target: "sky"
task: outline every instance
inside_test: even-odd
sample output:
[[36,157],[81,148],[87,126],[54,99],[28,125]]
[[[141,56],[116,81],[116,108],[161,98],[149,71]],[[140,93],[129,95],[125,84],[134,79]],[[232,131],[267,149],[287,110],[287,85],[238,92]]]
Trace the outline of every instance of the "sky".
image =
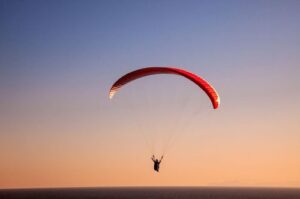
[[[113,186],[255,186],[300,187],[300,78],[300,1],[183,1],[173,0],[90,1],[0,0],[0,7],[0,177],[0,188],[58,187]],[[174,66],[185,69],[199,75],[211,83],[220,95],[221,103],[219,109],[213,110],[208,98],[197,86],[185,79],[170,75],[153,76],[138,80],[123,89],[110,101],[108,95],[111,84],[127,72],[147,66]],[[164,155],[160,173],[155,173],[150,158],[153,152],[157,156]]]

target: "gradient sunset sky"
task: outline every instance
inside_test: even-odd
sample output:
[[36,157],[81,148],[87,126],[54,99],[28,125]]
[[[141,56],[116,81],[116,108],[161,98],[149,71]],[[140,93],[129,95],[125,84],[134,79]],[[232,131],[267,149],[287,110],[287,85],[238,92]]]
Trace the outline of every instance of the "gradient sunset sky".
[[[263,186],[300,187],[300,1],[204,1],[148,0],[108,1],[0,0],[0,9],[0,188],[98,186]],[[220,109],[213,110],[208,99],[199,88],[187,80],[170,75],[148,77],[131,84],[118,93],[113,100],[109,100],[108,95],[111,84],[125,73],[146,66],[176,66],[194,72],[207,80],[217,89],[221,99]],[[153,172],[150,156],[152,152],[161,153],[151,148],[153,140],[160,142],[174,134],[159,174]]]

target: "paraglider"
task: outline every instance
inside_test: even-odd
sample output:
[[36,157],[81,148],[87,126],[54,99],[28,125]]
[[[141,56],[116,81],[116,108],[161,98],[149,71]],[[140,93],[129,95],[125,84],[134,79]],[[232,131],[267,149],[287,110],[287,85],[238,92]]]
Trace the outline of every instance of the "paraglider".
[[196,84],[207,94],[210,99],[214,109],[217,109],[220,103],[220,99],[219,96],[214,88],[206,81],[202,78],[198,76],[197,75],[182,69],[169,67],[146,67],[148,68],[144,68],[133,71],[123,76],[116,81],[112,86],[109,93],[109,98],[112,99],[116,93],[120,88],[126,84],[139,78],[140,78],[151,75],[162,74],[173,74],[182,76],[190,80]]
[[151,158],[154,164],[154,170],[157,172],[159,172],[160,164],[163,158],[163,156],[161,156],[160,160],[156,159],[154,155],[153,154],[152,158]]
[[[119,78],[111,87],[110,91],[109,92],[109,98],[112,99],[115,95],[122,87],[128,83],[140,78],[147,76],[154,75],[167,74],[171,74],[181,76],[191,81],[201,88],[206,94],[209,98],[211,102],[213,108],[216,109],[219,107],[220,103],[220,98],[217,92],[207,81],[193,73],[189,72],[185,70],[173,67],[145,67],[147,68],[142,68],[128,73]],[[154,170],[159,173],[160,164],[163,158],[163,155],[158,161],[153,154],[152,158],[151,158],[154,164]]]

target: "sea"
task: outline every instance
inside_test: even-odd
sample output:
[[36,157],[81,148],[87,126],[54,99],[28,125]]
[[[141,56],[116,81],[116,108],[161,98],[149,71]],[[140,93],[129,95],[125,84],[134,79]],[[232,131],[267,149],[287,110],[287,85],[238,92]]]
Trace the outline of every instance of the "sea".
[[108,188],[49,188],[27,189],[0,189],[0,199],[300,199],[300,188],[235,188],[213,187],[120,187],[112,187]]

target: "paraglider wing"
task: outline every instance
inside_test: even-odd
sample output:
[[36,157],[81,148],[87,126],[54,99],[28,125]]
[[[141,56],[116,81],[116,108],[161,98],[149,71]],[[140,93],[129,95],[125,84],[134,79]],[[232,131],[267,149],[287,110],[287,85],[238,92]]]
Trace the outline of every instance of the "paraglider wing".
[[112,86],[109,93],[109,98],[112,99],[113,97],[120,88],[124,85],[139,78],[146,76],[158,74],[173,74],[182,76],[190,80],[196,84],[207,94],[210,99],[214,109],[217,109],[220,103],[220,99],[215,89],[205,80],[197,75],[182,69],[170,67],[146,67],[148,68],[144,68],[133,71],[123,76],[116,81]]

